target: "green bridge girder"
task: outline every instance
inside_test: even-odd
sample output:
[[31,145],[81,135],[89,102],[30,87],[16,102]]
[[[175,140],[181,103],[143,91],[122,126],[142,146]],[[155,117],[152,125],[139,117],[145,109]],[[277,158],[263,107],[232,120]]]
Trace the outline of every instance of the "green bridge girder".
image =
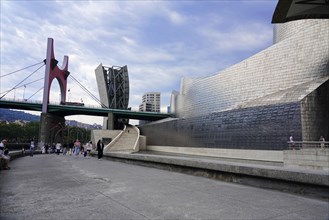
[[[116,109],[102,108],[93,108],[82,106],[59,105],[49,104],[48,107],[48,113],[54,114],[59,116],[82,115],[96,116],[107,117],[109,113],[113,113],[116,117],[123,118],[141,120],[154,121],[172,117],[172,115],[167,113],[147,112],[137,112],[129,110]],[[14,109],[23,110],[37,111],[42,112],[42,103],[26,102],[4,100],[0,99],[0,108]]]

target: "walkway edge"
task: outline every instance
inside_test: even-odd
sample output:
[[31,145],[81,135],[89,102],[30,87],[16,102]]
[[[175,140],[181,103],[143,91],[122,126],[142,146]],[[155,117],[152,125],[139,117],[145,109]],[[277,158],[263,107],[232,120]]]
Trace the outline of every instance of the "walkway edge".
[[300,183],[329,187],[329,173],[314,171],[298,170],[291,168],[291,169],[283,167],[268,166],[252,164],[248,164],[227,162],[223,162],[216,160],[212,159],[196,158],[191,158],[184,156],[179,156],[157,155],[134,153],[136,154],[116,153],[110,152],[112,153],[105,153],[104,155],[109,157],[118,158],[148,162],[160,163],[165,164],[173,165],[217,171],[251,176],[281,180]]

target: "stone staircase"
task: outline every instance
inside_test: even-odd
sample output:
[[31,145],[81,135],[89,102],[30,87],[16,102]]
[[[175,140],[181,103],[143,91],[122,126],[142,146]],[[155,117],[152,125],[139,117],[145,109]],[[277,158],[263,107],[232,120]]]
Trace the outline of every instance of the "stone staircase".
[[138,146],[139,132],[139,131],[137,127],[131,125],[127,125],[123,131],[108,145],[105,147],[104,152],[125,152],[129,153],[137,151],[136,150],[136,145],[135,147],[136,141]]

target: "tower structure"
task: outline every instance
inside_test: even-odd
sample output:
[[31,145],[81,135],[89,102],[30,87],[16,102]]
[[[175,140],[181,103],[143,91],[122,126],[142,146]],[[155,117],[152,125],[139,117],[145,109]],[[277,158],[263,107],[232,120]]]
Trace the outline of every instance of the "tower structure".
[[50,92],[51,86],[55,78],[59,84],[61,97],[61,103],[65,103],[66,99],[67,77],[69,76],[68,65],[69,60],[68,56],[64,56],[63,62],[61,67],[57,66],[58,62],[55,58],[54,51],[54,41],[52,38],[48,38],[47,45],[46,59],[45,62],[46,63],[44,85],[43,98],[42,111],[40,119],[39,144],[40,147],[44,144],[50,144],[59,141],[63,141],[63,131],[65,128],[65,119],[63,116],[59,116],[52,114],[48,113],[48,108]]
[[[109,67],[104,66],[101,64],[95,69],[95,73],[98,86],[99,93],[101,101],[107,108],[116,109],[128,109],[129,95],[129,82],[128,71],[127,66],[119,67],[115,66]],[[115,118],[110,112],[108,118],[104,118],[103,129],[118,129],[122,128],[125,123],[127,123],[126,119]]]

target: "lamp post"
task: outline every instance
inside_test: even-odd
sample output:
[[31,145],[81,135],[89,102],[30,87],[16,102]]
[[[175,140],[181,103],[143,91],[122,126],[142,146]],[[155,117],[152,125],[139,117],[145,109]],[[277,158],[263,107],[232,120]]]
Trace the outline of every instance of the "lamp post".
[[25,93],[26,85],[24,85],[23,95],[23,99],[25,102]]
[[71,102],[71,93],[69,88],[68,91],[68,101]]

